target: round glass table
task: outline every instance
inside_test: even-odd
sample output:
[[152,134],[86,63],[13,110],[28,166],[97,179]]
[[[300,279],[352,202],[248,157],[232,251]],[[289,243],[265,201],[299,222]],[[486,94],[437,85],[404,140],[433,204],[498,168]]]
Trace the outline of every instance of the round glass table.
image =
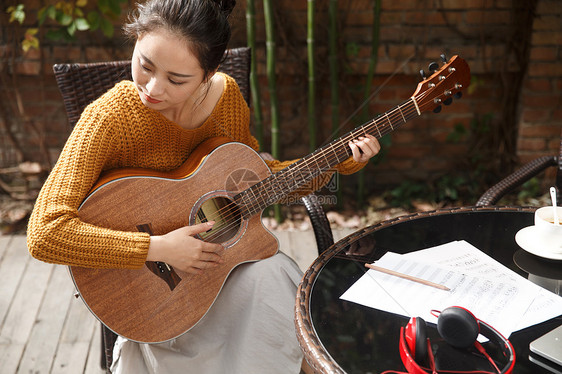
[[[459,240],[464,240],[522,276],[554,292],[559,291],[562,277],[562,261],[546,260],[527,253],[520,248],[515,241],[515,235],[521,228],[532,225],[534,220],[534,207],[465,207],[439,210],[409,215],[382,222],[358,231],[336,243],[318,257],[305,273],[297,294],[295,320],[298,338],[308,363],[318,373],[378,373],[388,370],[405,371],[399,352],[399,329],[407,324],[409,317],[386,312],[339,299],[341,295],[366,272],[364,264],[376,261],[388,251],[402,254]],[[529,351],[529,343],[562,323],[562,315],[550,320],[513,333],[509,338],[516,352],[516,362],[513,373],[535,373],[548,372],[536,363]],[[443,343],[435,329],[428,328],[428,336],[434,344]],[[485,346],[499,362],[503,362],[498,348],[494,350],[493,344],[487,342]],[[366,241],[371,244],[360,246],[356,244]],[[358,246],[368,249],[357,251]]]

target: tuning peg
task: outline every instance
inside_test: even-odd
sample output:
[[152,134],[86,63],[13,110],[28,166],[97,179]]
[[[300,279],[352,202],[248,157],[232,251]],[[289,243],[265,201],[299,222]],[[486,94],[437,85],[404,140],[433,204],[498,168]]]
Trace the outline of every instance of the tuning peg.
[[439,113],[441,110],[442,109],[441,105],[438,106],[433,109],[434,114],[435,113]]
[[462,97],[462,92],[459,91],[457,92],[453,95],[454,98],[459,99]]
[[426,79],[426,76],[424,71],[423,69],[419,71],[419,72],[423,81],[424,80]]
[[451,97],[448,98],[443,101],[444,106],[445,105],[450,105],[452,102],[453,101]]
[[438,70],[439,66],[436,62],[432,62],[430,63],[428,68],[431,73],[433,73]]
[[444,64],[447,63],[447,59],[445,54],[441,54],[440,56],[442,61]]

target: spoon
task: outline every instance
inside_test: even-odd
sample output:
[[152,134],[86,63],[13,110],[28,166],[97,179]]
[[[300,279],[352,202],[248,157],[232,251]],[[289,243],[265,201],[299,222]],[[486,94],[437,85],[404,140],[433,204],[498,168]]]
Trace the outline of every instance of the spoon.
[[555,187],[550,187],[550,193],[553,206],[553,216],[555,225],[560,225],[560,223],[558,217],[557,210],[556,191]]

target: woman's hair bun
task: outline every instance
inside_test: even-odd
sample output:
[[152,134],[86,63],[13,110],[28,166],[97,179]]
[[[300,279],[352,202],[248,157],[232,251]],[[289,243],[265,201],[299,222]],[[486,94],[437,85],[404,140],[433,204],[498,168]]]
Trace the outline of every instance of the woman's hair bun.
[[230,15],[234,8],[236,4],[236,0],[213,0],[214,2],[218,4],[222,12],[226,14],[226,15]]

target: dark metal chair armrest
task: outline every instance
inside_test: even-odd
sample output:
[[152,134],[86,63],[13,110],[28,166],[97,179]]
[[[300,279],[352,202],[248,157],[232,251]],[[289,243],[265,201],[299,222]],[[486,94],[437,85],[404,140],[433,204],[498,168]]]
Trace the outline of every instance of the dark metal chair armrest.
[[323,252],[335,243],[329,221],[323,208],[318,200],[318,196],[314,194],[309,195],[304,197],[301,200],[304,204],[310,219],[317,245],[319,254]]
[[478,206],[493,205],[507,193],[517,187],[521,185],[549,167],[558,165],[559,157],[555,156],[543,156],[532,161],[526,164],[487,190],[478,200],[476,204]]
[[113,348],[116,340],[118,336],[112,331],[104,325],[102,323],[101,328],[101,346],[102,350],[101,355],[101,368],[106,370],[106,373],[111,374],[110,369],[113,362]]
[[[315,237],[319,255],[334,243],[333,235],[329,221],[323,208],[318,199],[318,196],[313,193],[301,198],[309,216]],[[274,160],[273,156],[266,152],[261,152],[260,155],[264,160]]]

